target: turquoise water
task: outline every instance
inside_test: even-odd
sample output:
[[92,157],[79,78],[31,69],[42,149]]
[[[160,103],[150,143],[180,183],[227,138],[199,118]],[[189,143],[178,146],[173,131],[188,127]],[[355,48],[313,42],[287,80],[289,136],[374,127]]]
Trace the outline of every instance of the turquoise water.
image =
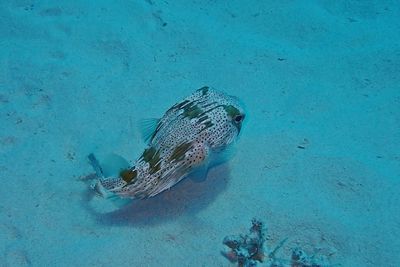
[[[286,242],[277,253],[277,257],[289,260],[292,248],[301,247],[308,253],[323,256],[334,266],[400,266],[400,217],[399,198],[400,182],[400,1],[193,1],[44,1],[15,0],[0,2],[0,250],[0,266],[236,266],[220,254],[227,249],[221,242],[226,235],[246,234],[254,216],[267,225],[267,248],[273,248],[286,238]],[[204,85],[209,85],[236,96],[246,105],[247,117],[234,156],[230,161],[211,170],[204,182],[199,183],[186,179],[170,190],[156,197],[117,208],[110,201],[96,197],[82,179],[94,172],[86,157],[91,152],[101,158],[110,153],[117,153],[132,162],[141,154],[145,146],[137,126],[141,119],[159,117],[172,105]]]

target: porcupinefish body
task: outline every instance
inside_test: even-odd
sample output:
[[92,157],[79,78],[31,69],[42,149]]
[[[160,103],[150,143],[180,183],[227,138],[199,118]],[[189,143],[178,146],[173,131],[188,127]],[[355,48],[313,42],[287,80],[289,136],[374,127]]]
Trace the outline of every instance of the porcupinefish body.
[[104,196],[116,195],[123,198],[142,199],[152,197],[175,185],[189,174],[200,168],[207,168],[212,155],[224,151],[229,145],[235,141],[240,132],[245,115],[244,111],[238,99],[234,97],[209,87],[204,87],[197,90],[185,99],[171,107],[157,123],[155,128],[148,137],[148,146],[133,166],[120,171],[119,177],[107,177],[99,178],[94,188]]

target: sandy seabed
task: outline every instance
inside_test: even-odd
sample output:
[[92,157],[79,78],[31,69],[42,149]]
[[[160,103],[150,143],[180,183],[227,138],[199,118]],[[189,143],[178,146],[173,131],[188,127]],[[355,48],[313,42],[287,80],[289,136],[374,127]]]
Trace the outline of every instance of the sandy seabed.
[[[0,266],[233,266],[221,254],[223,236],[247,232],[252,217],[263,219],[268,226],[269,244],[276,244],[287,237],[287,242],[280,253],[283,258],[292,247],[300,246],[309,252],[327,255],[331,263],[346,266],[400,266],[400,44],[400,1],[194,1],[44,1],[14,0],[0,2]],[[172,105],[203,85],[209,85],[237,96],[246,104],[247,120],[231,161],[210,171],[204,183],[185,180],[169,191],[154,198],[111,211],[109,201],[94,197],[80,178],[93,172],[85,157],[92,152],[100,156],[109,153],[117,153],[132,161],[141,154],[145,145],[136,126],[140,119],[160,116]]]

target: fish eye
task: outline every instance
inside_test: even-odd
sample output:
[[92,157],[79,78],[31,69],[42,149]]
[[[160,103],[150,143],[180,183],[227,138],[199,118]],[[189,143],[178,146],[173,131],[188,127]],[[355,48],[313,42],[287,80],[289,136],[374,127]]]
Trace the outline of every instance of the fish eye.
[[238,122],[237,123],[242,121],[243,119],[243,115],[236,115],[234,119],[236,121],[234,122]]

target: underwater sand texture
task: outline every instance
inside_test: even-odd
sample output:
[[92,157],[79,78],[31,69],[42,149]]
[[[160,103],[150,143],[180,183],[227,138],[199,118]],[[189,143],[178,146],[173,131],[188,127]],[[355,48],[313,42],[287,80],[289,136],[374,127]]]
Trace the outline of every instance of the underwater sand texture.
[[[397,1],[160,1],[45,1],[13,0],[0,3],[0,266],[232,266],[220,253],[225,235],[247,232],[251,218],[256,217],[266,222],[271,245],[289,237],[281,252],[282,257],[295,245],[310,251],[317,250],[329,255],[332,263],[340,263],[344,266],[400,266],[400,214],[399,210],[400,130],[400,7]],[[121,209],[109,211],[113,204],[92,196],[80,178],[93,172],[85,157],[93,152],[100,158],[108,153],[117,153],[132,161],[143,151],[144,145],[136,126],[141,118],[160,117],[166,109],[194,90],[205,85],[212,86],[237,96],[247,105],[247,116],[233,160],[210,171],[203,185],[187,179],[165,194]]]

